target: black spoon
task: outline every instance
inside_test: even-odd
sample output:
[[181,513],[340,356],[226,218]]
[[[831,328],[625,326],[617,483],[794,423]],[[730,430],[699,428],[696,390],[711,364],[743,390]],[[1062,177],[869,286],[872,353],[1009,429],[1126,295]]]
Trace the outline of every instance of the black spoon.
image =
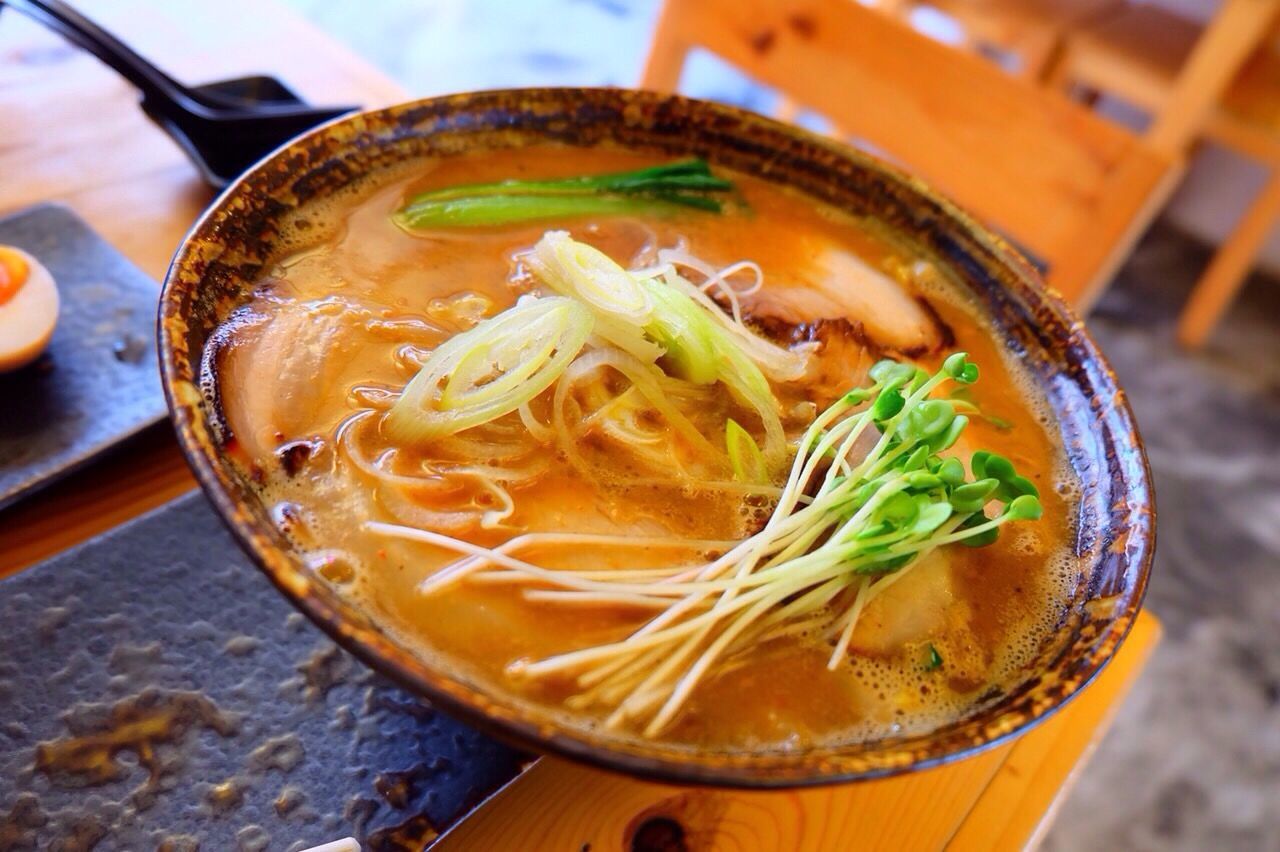
[[142,110],[180,145],[209,184],[220,189],[273,149],[312,127],[359,108],[351,106],[319,108],[308,106],[279,81],[269,77],[246,77],[195,87],[183,86],[137,54],[132,49],[60,0],[0,0],[4,4],[33,18],[88,51],[122,75],[142,93]]

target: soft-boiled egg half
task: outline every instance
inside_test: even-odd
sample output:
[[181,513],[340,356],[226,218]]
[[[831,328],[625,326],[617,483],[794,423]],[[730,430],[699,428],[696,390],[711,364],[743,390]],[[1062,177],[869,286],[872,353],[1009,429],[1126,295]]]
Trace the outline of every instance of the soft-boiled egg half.
[[0,372],[15,370],[35,360],[46,348],[54,330],[59,310],[59,296],[53,277],[42,264],[26,252],[11,246],[0,245]]

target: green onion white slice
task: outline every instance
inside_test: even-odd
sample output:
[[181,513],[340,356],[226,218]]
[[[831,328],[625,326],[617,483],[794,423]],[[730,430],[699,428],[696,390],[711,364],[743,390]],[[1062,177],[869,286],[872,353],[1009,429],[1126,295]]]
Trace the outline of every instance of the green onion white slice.
[[652,320],[654,306],[648,293],[638,280],[605,254],[592,246],[572,239],[565,231],[549,231],[523,259],[538,279],[556,293],[579,300],[591,309],[596,321],[595,333],[608,342],[646,362],[655,361],[663,351],[645,336],[644,329]]
[[[735,343],[756,363],[769,379],[779,382],[799,380],[809,367],[808,352],[800,348],[790,349],[779,346],[757,334],[742,321],[738,297],[753,292],[760,284],[760,279],[748,290],[736,291],[728,283],[728,271],[716,269],[683,250],[663,249],[658,252],[659,264],[667,267],[661,274],[661,278],[669,287],[682,293],[705,308],[713,321],[729,334]],[[692,269],[701,274],[705,280],[702,286],[696,286],[676,271],[680,267]],[[717,287],[733,310],[727,314],[706,291],[711,286]],[[742,268],[758,272],[758,267],[742,262],[726,269],[731,270]]]
[[647,280],[642,283],[656,307],[645,331],[663,348],[666,365],[673,376],[698,384],[711,384],[719,379],[721,371],[720,350],[723,344],[714,325],[704,310],[680,293],[662,284]]
[[597,335],[647,365],[662,357],[666,368],[675,377],[703,386],[721,380],[739,402],[755,411],[765,436],[764,457],[769,470],[777,470],[785,463],[786,441],[775,399],[767,379],[751,353],[764,356],[777,372],[795,376],[803,372],[805,356],[789,353],[763,340],[724,314],[707,295],[672,273],[667,278],[683,283],[683,287],[629,272],[596,248],[574,240],[564,231],[547,232],[525,260],[537,278],[552,290],[588,303],[595,317]]
[[408,443],[423,443],[486,423],[519,408],[552,385],[580,351],[593,330],[593,314],[579,302],[562,296],[527,300],[455,336],[434,349],[385,418],[382,427],[391,439]]

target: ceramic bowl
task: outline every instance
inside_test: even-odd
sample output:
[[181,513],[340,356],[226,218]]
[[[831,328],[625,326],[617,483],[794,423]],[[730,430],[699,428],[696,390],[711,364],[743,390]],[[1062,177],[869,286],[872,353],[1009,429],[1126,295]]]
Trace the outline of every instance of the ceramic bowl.
[[[686,98],[612,89],[529,89],[485,92],[424,100],[347,117],[311,131],[272,154],[229,187],[200,219],[174,258],[161,297],[159,327],[163,380],[182,449],[208,496],[249,555],[289,599],[345,648],[421,697],[494,734],[530,749],[553,752],[620,771],[681,782],[754,787],[791,786],[873,777],[942,763],[993,745],[1042,720],[1088,684],[1115,653],[1140,609],[1153,553],[1154,513],[1149,470],[1131,411],[1112,371],[1087,331],[1015,250],[917,179],[846,145],[734,108]],[[409,159],[544,144],[627,149],[668,158],[691,156],[793,188],[829,205],[878,219],[912,251],[952,270],[1043,388],[1085,492],[1078,506],[1078,551],[1086,566],[1057,633],[1018,685],[964,719],[921,735],[804,750],[730,753],[621,739],[565,726],[548,711],[469,681],[445,665],[429,663],[402,645],[304,566],[214,438],[214,412],[197,385],[200,360],[211,332],[229,311],[246,300],[255,278],[282,250],[278,225],[282,217]]]

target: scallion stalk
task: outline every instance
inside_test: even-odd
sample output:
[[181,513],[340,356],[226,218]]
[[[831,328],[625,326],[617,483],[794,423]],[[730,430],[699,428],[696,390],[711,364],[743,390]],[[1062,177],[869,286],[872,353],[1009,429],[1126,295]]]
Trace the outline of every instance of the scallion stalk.
[[417,194],[392,216],[395,223],[409,231],[440,228],[493,226],[533,220],[597,214],[620,215],[648,212],[670,213],[686,207],[716,213],[722,211],[722,201],[712,195],[732,191],[733,183],[712,174],[705,160],[691,160],[625,172],[547,180],[514,180],[449,187]]

